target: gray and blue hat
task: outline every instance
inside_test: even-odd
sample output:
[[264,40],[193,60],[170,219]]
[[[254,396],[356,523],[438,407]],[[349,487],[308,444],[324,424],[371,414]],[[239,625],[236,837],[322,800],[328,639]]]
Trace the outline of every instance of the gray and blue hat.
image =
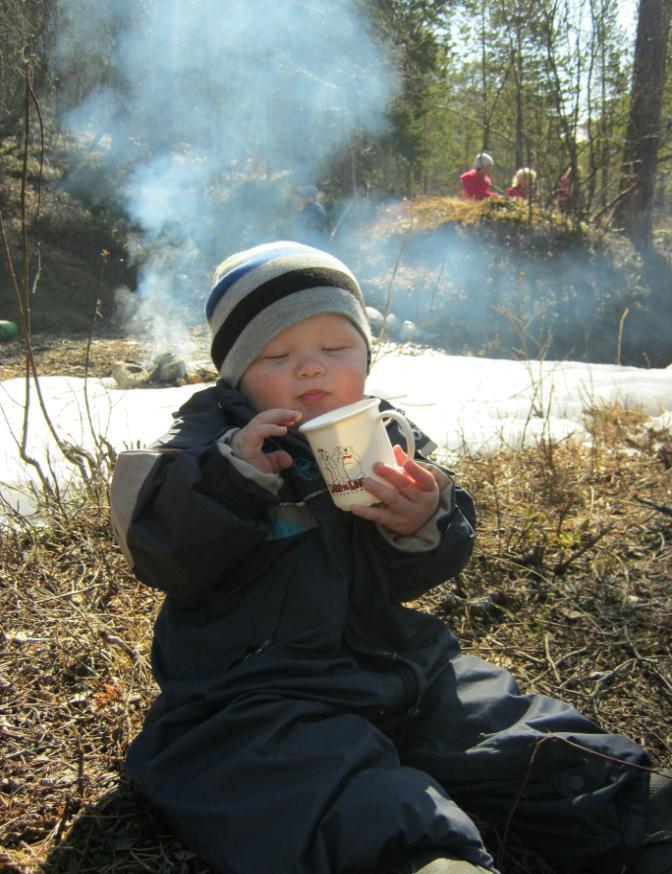
[[360,286],[351,271],[339,260],[330,254],[310,246],[288,241],[280,241],[262,245],[234,254],[219,265],[215,274],[215,284],[206,302],[205,313],[212,337],[211,357],[221,376],[235,386],[266,344],[281,332],[304,319],[321,314],[335,314],[347,317],[359,331],[370,350],[371,335]]

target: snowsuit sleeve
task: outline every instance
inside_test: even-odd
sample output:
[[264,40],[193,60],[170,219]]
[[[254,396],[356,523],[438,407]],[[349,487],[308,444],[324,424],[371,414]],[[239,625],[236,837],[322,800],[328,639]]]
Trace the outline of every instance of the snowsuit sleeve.
[[393,538],[379,528],[377,534],[379,554],[386,565],[392,586],[400,601],[413,600],[437,585],[455,577],[466,565],[473,550],[475,536],[476,518],[473,500],[467,492],[451,481],[442,492],[439,508],[427,525],[436,529],[437,533],[431,536],[431,541],[437,544],[431,549],[419,549],[415,541],[418,536]]
[[[452,472],[428,458],[436,448],[436,444],[411,421],[416,443],[415,462],[434,468],[440,489],[439,504],[435,512],[419,531],[412,535],[400,535],[382,526],[366,522],[362,523],[371,526],[371,544],[384,564],[393,589],[400,601],[413,600],[437,585],[455,577],[467,563],[475,545],[476,513],[474,503],[469,493],[455,483]],[[392,444],[399,442],[401,435],[395,422],[391,422],[388,427]],[[381,401],[381,410],[389,408],[388,402]]]
[[252,479],[242,471],[222,437],[225,432],[220,426],[221,434],[207,435],[214,438],[190,447],[165,439],[150,449],[121,452],[115,467],[110,496],[112,522],[123,552],[139,580],[180,600],[191,599],[205,591],[223,585],[228,571],[264,541],[271,525],[273,510],[278,502],[273,474]]

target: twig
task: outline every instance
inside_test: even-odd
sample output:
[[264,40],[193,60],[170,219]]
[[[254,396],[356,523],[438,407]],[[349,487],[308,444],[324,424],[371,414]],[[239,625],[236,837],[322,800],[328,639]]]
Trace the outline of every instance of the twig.
[[625,671],[628,667],[636,665],[637,661],[635,658],[628,658],[613,669],[600,675],[596,680],[595,687],[588,697],[591,699],[595,698],[610,681]]
[[550,652],[550,647],[549,638],[548,634],[544,634],[544,650],[547,661],[551,668],[557,683],[560,684],[561,680],[556,664],[553,659]]
[[672,516],[672,506],[661,504],[647,499],[641,498],[635,494],[634,500],[643,505],[651,507],[664,514],[665,515]]
[[80,799],[84,797],[85,785],[85,777],[84,750],[81,741],[81,739],[78,735],[77,740],[77,784],[78,794]]
[[[384,316],[386,318],[391,313],[391,307],[392,291],[396,275],[398,271],[402,255],[409,241],[412,232],[413,220],[412,214],[411,219],[401,244],[398,250],[393,270],[388,285],[386,296]],[[384,320],[379,337],[380,342],[386,338],[386,323]]]
[[138,659],[138,653],[117,635],[113,635],[102,628],[98,630],[100,635],[106,642],[121,648],[135,663]]
[[623,328],[624,322],[629,312],[629,308],[627,306],[623,312],[619,320],[618,334],[617,341],[617,348],[616,363],[619,367],[621,364],[621,356],[622,342]]
[[[21,283],[17,277],[1,214],[0,223],[3,255],[14,291],[26,358],[25,398],[21,439],[17,441],[21,458],[35,470],[47,495],[58,500],[57,491],[44,472],[39,462],[27,453],[31,391],[31,385],[33,380],[38,403],[46,424],[57,445],[65,457],[69,459],[68,448],[56,430],[47,410],[40,384],[32,344],[32,331],[30,311],[30,293],[28,251],[27,195],[28,161],[30,138],[30,108],[31,102],[36,108],[40,125],[41,145],[39,192],[44,158],[44,140],[42,116],[32,87],[29,64],[24,71],[25,87],[24,114],[24,140],[20,202],[22,271]],[[40,199],[39,195],[35,223],[36,229],[39,218]]]

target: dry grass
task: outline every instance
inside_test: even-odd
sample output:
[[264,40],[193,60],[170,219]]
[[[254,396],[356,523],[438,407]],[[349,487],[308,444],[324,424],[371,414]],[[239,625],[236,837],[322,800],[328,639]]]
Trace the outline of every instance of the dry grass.
[[493,197],[480,201],[458,197],[425,195],[409,199],[404,199],[381,210],[371,230],[371,235],[385,239],[402,232],[416,232],[430,231],[444,225],[455,225],[462,228],[480,224],[487,219],[491,221],[502,218],[527,225],[532,224],[537,231],[550,227],[567,230],[573,227],[571,222],[562,214],[546,210],[522,200],[503,197]]
[[[595,410],[591,418],[593,448],[547,442],[521,452],[502,452],[491,458],[463,457],[456,476],[475,496],[480,509],[479,547],[468,569],[459,579],[436,589],[416,605],[444,617],[470,651],[512,668],[526,689],[562,697],[596,720],[646,744],[658,765],[669,765],[672,759],[672,604],[669,587],[672,552],[672,435],[648,431],[640,415],[617,408]],[[0,870],[7,872],[177,872],[189,874],[209,869],[176,839],[126,782],[122,772],[123,755],[156,691],[147,662],[153,621],[161,597],[136,583],[127,571],[109,530],[103,481],[75,507],[52,503],[46,525],[33,528],[16,519],[0,530],[0,603],[2,630],[0,645],[0,765],[1,781]],[[503,867],[510,874],[549,874],[552,868],[513,846],[506,846]],[[497,852],[498,836],[491,835],[492,851]]]
[[[39,373],[46,375],[65,375],[82,378],[87,376],[102,377],[110,376],[112,363],[117,360],[142,360],[146,353],[146,347],[143,342],[122,337],[100,339],[94,337],[89,341],[88,335],[64,337],[57,334],[41,333],[33,337],[32,347],[39,364]],[[26,368],[23,339],[19,336],[0,345],[0,364],[2,379],[7,379],[25,376]]]

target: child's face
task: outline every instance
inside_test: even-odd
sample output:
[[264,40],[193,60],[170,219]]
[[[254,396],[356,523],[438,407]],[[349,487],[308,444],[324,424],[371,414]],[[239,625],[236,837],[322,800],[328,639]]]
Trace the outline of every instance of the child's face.
[[348,318],[334,314],[324,314],[305,319],[282,332],[268,343],[244,374],[240,384],[241,390],[258,412],[276,408],[282,408],[300,411],[303,422],[339,407],[362,399],[367,371],[367,351],[364,339]]

